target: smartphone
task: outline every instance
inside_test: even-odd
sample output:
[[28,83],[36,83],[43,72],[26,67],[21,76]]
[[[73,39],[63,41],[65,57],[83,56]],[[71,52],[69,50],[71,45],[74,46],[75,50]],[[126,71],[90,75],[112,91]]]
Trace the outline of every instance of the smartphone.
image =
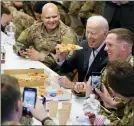
[[101,86],[101,77],[102,79],[101,74],[100,72],[92,72],[91,80],[91,84],[93,88],[96,88],[100,90]]
[[23,108],[23,115],[28,117],[32,117],[32,115],[29,109],[28,110],[28,106],[32,106],[34,108],[36,103],[37,91],[37,90],[38,89],[34,88],[25,87],[23,93],[23,102],[26,103]]

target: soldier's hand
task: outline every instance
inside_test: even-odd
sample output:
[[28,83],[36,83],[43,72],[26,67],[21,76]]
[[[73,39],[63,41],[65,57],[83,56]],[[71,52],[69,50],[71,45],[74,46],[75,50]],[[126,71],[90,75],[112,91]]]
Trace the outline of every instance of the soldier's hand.
[[39,98],[37,98],[36,107],[35,108],[31,107],[29,107],[30,110],[34,118],[35,118],[40,121],[42,121],[45,117],[46,119],[47,115],[46,106],[45,106],[40,102]]
[[40,53],[34,49],[27,49],[28,55],[30,59],[39,61],[40,59]]
[[58,76],[58,81],[61,87],[67,88],[68,89],[72,89],[73,87],[73,83],[65,76]]
[[29,56],[28,55],[28,52],[23,50],[19,50],[18,52],[20,56],[25,57]]
[[84,82],[76,82],[76,83],[73,88],[74,91],[78,93],[85,92],[86,92],[86,85],[88,85]]
[[57,44],[56,49],[56,56],[57,62],[62,62],[64,59],[65,61],[65,59],[68,54],[68,52],[60,52],[59,50],[60,44]]
[[96,88],[95,91],[100,97],[102,99],[103,103],[106,108],[111,109],[111,108],[116,109],[118,104],[115,100],[114,102],[113,96],[112,98],[104,85],[102,85],[102,91],[101,91]]

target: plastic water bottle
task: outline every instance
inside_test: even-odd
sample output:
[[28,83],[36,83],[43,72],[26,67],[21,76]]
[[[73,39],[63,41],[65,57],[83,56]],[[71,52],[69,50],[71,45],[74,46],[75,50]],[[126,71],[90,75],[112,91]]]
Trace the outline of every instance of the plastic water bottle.
[[85,100],[83,105],[83,109],[85,113],[89,112],[93,114],[98,115],[98,114],[100,110],[100,102],[99,101],[95,99],[95,95],[94,94],[90,94],[90,98],[89,98]]
[[5,31],[7,35],[11,40],[9,44],[14,45],[15,43],[15,36],[16,28],[14,24],[12,23],[14,22],[10,22],[9,25],[8,24],[5,28]]

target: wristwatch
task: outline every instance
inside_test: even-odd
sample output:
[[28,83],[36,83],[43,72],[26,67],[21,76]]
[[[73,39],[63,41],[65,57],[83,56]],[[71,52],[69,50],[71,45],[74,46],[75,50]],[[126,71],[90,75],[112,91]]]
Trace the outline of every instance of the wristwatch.
[[47,120],[53,120],[49,117],[44,118],[41,122],[43,126],[45,124],[43,123]]

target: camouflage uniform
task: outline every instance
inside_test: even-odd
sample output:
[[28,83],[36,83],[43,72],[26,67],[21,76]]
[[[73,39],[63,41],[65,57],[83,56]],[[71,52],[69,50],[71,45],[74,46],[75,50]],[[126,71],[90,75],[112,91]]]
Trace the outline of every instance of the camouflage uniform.
[[25,30],[26,31],[22,33],[18,39],[18,42],[20,43],[16,43],[15,47],[14,45],[14,49],[17,53],[18,51],[18,50],[22,45],[23,44],[28,48],[30,47],[28,46],[33,46],[35,50],[36,50],[41,53],[40,54],[41,59],[40,61],[44,63],[48,66],[50,67],[51,65],[55,63],[55,56],[56,52],[55,48],[57,44],[65,43],[65,44],[69,43],[76,44],[77,40],[77,37],[74,31],[69,27],[64,24],[60,21],[60,22],[59,26],[50,33],[48,34],[45,27],[43,22],[37,23],[36,23],[29,28]]
[[[78,13],[79,15],[79,11],[81,7],[84,3],[85,1],[84,2],[80,1],[72,1],[74,2],[70,2],[69,8],[69,12],[68,13],[71,21],[70,26],[71,28],[75,30],[78,35],[81,36],[82,35],[84,31],[84,27],[81,21],[81,18],[80,20]],[[66,4],[65,2],[64,4]]]
[[[104,107],[101,107],[100,114],[104,115],[109,119],[110,119],[113,125],[120,125],[118,124],[123,125],[132,124],[132,107],[134,106],[133,102],[126,103],[125,101],[118,97],[114,97],[114,99],[117,103],[118,101],[118,109],[114,110],[116,109],[110,109],[107,111],[102,108]],[[102,84],[104,84],[107,89],[111,95],[112,95],[112,94],[109,89],[108,87],[110,86],[107,84],[106,76],[107,72],[107,70],[105,69],[102,74]],[[126,60],[127,61],[133,66],[134,66],[134,56],[130,55],[129,55]],[[134,111],[134,108],[133,109]]]
[[[106,72],[107,74],[106,70],[107,69],[105,69],[102,74],[102,84],[104,84],[107,88],[108,90],[108,86],[106,78]],[[126,60],[128,62],[133,66],[134,66],[134,56],[130,55],[129,55]]]
[[11,1],[2,1],[7,8],[12,12],[13,11],[17,11],[17,10],[14,6]]
[[112,110],[108,109],[110,110],[104,110],[101,106],[100,113],[102,115],[103,115],[111,121],[111,124],[109,125],[117,125],[115,126],[122,125],[130,125],[134,124],[133,119],[134,106],[134,102],[133,100],[129,101],[131,102],[125,103],[124,107],[119,108],[116,110]]
[[15,24],[16,28],[16,34],[15,35],[16,41],[17,39],[20,35],[22,31],[23,31],[27,28],[31,26],[35,21],[32,17],[22,12],[18,11],[14,11],[12,12],[13,16],[13,23]]
[[85,33],[85,28],[87,19],[91,16],[98,14],[100,15],[101,13],[102,8],[103,4],[103,2],[101,1],[75,1],[74,3],[74,1],[70,3],[69,9],[69,13],[71,21],[71,26],[70,24],[71,28],[73,28],[76,32],[77,34],[81,36],[81,34],[82,36],[84,31]]
[[13,18],[12,20],[14,24],[16,27],[15,39],[17,40],[17,39],[20,35],[22,31],[23,31],[27,28],[31,26],[35,21],[34,18],[33,18],[30,16],[24,13],[25,12],[17,11],[17,10],[12,4],[11,2],[6,2],[4,3],[7,8],[11,11]]
[[25,13],[34,18],[35,20],[36,18],[35,14],[33,10],[33,5],[34,5],[36,1],[23,1],[23,9],[24,13]]
[[103,2],[101,1],[86,1],[80,9],[79,12],[79,17],[82,18],[86,18],[87,19],[91,16],[96,15],[100,15],[102,10],[103,4]]

